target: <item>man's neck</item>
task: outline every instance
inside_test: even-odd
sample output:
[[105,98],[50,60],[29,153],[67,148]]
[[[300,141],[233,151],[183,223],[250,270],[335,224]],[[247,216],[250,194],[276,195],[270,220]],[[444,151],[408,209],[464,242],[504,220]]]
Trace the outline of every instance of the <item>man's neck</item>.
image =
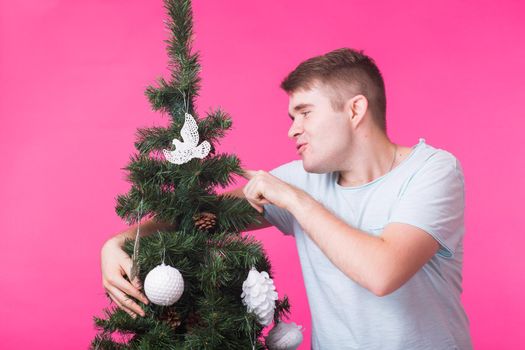
[[385,134],[370,134],[362,137],[356,141],[352,148],[352,152],[346,162],[343,162],[342,168],[339,172],[338,184],[345,187],[353,187],[362,185],[370,182],[384,175],[397,166],[411,151],[411,147],[402,147],[391,142]]

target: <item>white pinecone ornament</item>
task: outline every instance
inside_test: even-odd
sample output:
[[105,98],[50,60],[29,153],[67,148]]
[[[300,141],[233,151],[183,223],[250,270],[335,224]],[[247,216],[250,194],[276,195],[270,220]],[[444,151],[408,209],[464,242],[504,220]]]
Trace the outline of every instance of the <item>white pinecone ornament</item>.
[[252,312],[256,315],[258,320],[262,325],[267,326],[272,322],[274,316],[275,302],[278,298],[273,281],[265,271],[259,273],[253,266],[242,286],[243,291],[241,295],[243,304],[247,306],[247,311]]
[[287,323],[281,321],[269,332],[266,338],[266,346],[271,350],[296,350],[302,342],[303,338],[302,330],[302,326],[297,326],[296,323]]
[[158,305],[167,306],[174,304],[175,302],[179,300],[184,290],[184,281],[180,272],[174,267],[162,263],[150,271],[147,275],[144,282],[144,290],[147,297],[151,302]]

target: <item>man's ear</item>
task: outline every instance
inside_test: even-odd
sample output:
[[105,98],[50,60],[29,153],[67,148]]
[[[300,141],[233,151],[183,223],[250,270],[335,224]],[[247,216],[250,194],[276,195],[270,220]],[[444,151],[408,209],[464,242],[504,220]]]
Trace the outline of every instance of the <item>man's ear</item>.
[[366,97],[362,94],[358,94],[347,101],[345,105],[345,111],[348,115],[350,119],[351,124],[356,128],[362,121],[367,111],[368,107],[368,101]]

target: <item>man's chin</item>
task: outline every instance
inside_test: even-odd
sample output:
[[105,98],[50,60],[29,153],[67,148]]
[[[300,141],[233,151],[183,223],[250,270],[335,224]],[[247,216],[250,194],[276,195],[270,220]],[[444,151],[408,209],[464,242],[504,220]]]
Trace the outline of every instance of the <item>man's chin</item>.
[[318,166],[315,165],[317,164],[311,164],[303,160],[303,167],[306,172],[311,173],[315,173],[319,174],[324,173],[323,169],[322,169]]
[[303,158],[302,162],[304,170],[309,173],[322,174],[323,174],[335,171],[335,168],[331,167],[330,164],[321,162],[321,163],[312,162],[311,160],[309,161]]

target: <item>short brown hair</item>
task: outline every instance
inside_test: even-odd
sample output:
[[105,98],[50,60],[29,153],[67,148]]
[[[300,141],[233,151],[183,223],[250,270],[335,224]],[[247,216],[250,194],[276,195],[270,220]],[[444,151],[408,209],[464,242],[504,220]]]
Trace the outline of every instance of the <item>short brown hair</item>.
[[346,100],[358,94],[362,94],[367,98],[374,120],[381,130],[386,131],[386,100],[384,82],[381,74],[373,59],[367,56],[361,51],[348,48],[342,48],[311,58],[299,64],[282,82],[280,86],[289,94],[302,89],[307,90],[313,87],[316,83],[320,83],[332,90],[331,104],[335,111],[341,111],[344,107]]

